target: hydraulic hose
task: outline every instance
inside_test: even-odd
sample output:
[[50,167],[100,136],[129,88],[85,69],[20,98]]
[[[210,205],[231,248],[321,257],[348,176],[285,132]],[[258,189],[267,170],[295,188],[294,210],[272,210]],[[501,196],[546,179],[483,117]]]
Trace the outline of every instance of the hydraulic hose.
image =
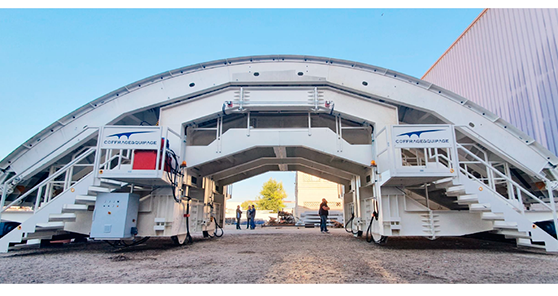
[[[216,227],[214,232],[214,236],[217,237],[222,237],[224,235],[224,231],[222,227],[218,224],[216,219],[213,221],[215,221]],[[221,230],[221,234],[219,236],[217,230],[219,229]]]
[[188,198],[186,208],[186,240],[190,245],[193,241],[190,233],[189,225],[189,221],[190,213],[189,215],[190,206],[190,202],[191,198],[189,196]]
[[130,243],[129,244],[122,240],[119,240],[112,242],[108,240],[105,240],[103,241],[115,248],[125,248],[134,246],[145,242],[151,237],[144,237],[139,240],[138,241],[134,240]]
[[[171,183],[173,197],[176,202],[179,203],[182,201],[177,197],[175,192],[178,185],[178,177],[183,176],[182,172],[178,169],[179,165],[178,164],[178,160],[176,154],[172,149],[168,148],[167,151],[167,155],[164,160],[164,164],[163,169],[166,173],[168,178]],[[168,171],[166,170],[168,167]]]
[[[345,225],[345,231],[348,233],[352,233],[352,222],[354,218],[354,213],[351,213],[351,217],[347,222]],[[350,231],[347,229],[350,222],[351,224],[351,229]]]
[[[372,216],[366,232],[366,240],[369,244],[370,243],[374,240],[373,239],[371,231],[371,227],[374,220],[375,219],[377,219],[377,213],[375,212],[374,211]],[[370,240],[369,238],[370,235]]]
[[374,210],[372,214],[371,220],[368,226],[366,233],[366,241],[369,243],[373,242],[377,244],[385,244],[387,241],[388,236],[381,236],[379,240],[375,240],[372,234],[372,228],[373,222],[374,220],[378,220],[379,215],[378,208],[378,204],[376,201],[374,204]]
[[[355,233],[353,225],[354,217],[355,219],[354,213],[351,213],[351,217],[347,223],[345,225],[345,231],[354,235],[355,236],[357,236],[359,232],[358,229]],[[348,229],[348,226],[350,222],[351,226],[349,231]]]
[[129,247],[133,246],[138,245],[147,241],[150,237],[143,237],[143,238],[137,241],[133,241],[132,243],[128,244],[124,241],[121,241],[122,245],[126,246],[124,247]]
[[[212,218],[215,223],[216,227],[214,231],[214,236],[207,234],[209,238],[218,237],[222,237],[224,233],[224,232],[223,228],[219,225],[216,218],[212,215],[211,216]],[[212,210],[214,209],[214,205],[212,200],[211,203],[210,202],[209,206]],[[217,230],[219,229],[221,230],[221,234],[219,236]]]

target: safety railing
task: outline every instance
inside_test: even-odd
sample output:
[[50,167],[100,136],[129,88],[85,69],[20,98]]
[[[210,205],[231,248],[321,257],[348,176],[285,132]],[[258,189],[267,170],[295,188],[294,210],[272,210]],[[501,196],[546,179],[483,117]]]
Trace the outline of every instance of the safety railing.
[[453,163],[450,152],[450,148],[400,148],[396,149],[401,151],[401,165],[405,167],[422,167],[427,168],[428,166],[433,164],[437,166],[441,165],[448,169],[453,169]]
[[454,167],[454,162],[452,161],[451,152],[449,148],[428,148],[427,151],[427,156],[429,160],[433,160],[433,162],[440,164],[449,169],[455,168]]
[[[486,177],[484,180],[476,177],[464,166],[459,166],[460,171],[468,178],[480,184],[489,185],[482,188],[491,192],[491,194],[499,199],[512,209],[519,213],[524,217],[526,216],[526,208],[524,204],[524,198],[530,202],[534,201],[541,205],[552,213],[552,219],[555,230],[558,225],[557,211],[553,195],[554,188],[548,188],[550,204],[545,203],[545,202],[514,181],[509,175],[509,165],[500,163],[494,165],[489,162],[482,159],[477,155],[467,149],[462,145],[456,144],[457,149],[461,152],[463,152],[475,162],[475,165],[480,165],[486,172]],[[505,184],[508,193],[506,197],[499,193],[497,189],[497,184]],[[544,180],[546,185],[550,185],[548,180]],[[502,167],[502,172],[496,167]]]
[[229,184],[231,185],[226,185],[225,198],[225,200],[232,199],[233,197],[233,184]]
[[122,169],[122,165],[130,165],[133,161],[133,150],[129,149],[107,149],[100,155],[101,161],[99,165],[99,169],[104,170],[111,170],[118,169],[118,170]]
[[426,153],[426,149],[422,148],[400,148],[402,162],[401,164],[405,167],[426,167],[427,161],[425,157]]
[[[459,159],[459,164],[460,168],[468,172],[473,172],[477,174],[477,176],[473,175],[478,180],[485,184],[487,186],[494,188],[492,178],[489,177],[492,175],[488,169],[483,166],[483,163],[471,157],[469,154],[475,155],[477,157],[482,159],[485,163],[489,163],[487,153],[483,150],[477,145],[472,143],[461,143],[460,145],[464,147],[469,153],[461,154],[461,156],[458,152],[458,158],[460,155],[463,159]],[[481,154],[482,158],[478,155]]]
[[[80,162],[96,152],[96,147],[91,147],[74,157],[74,159],[60,169],[55,172],[30,190],[21,195],[4,207],[5,199],[3,198],[0,204],[1,207],[0,214],[7,210],[11,207],[19,204],[27,198],[34,195],[35,199],[33,210],[36,211],[54,199],[84,177],[88,175],[95,164],[81,164]],[[92,167],[86,174],[80,173],[74,173],[75,167]],[[78,179],[74,180],[74,176],[78,176]],[[83,168],[80,172],[84,170]]]
[[[2,200],[5,200],[6,195],[10,186],[10,184],[14,186],[19,182],[23,181],[27,176],[31,176],[36,170],[40,169],[40,165],[46,160],[58,153],[62,153],[66,152],[68,148],[64,146],[76,139],[83,139],[84,133],[86,138],[88,137],[87,133],[90,132],[97,133],[99,129],[98,127],[86,127],[81,131],[67,140],[62,143],[55,149],[50,152],[36,162],[36,164],[17,174],[4,181],[0,189],[2,189]],[[2,205],[1,201],[0,205]]]
[[[491,174],[498,176],[498,179],[505,180],[510,187],[509,189],[515,193],[507,198],[498,193],[494,184],[494,182],[490,182],[489,186],[485,187],[497,196],[515,209],[523,214],[526,211],[523,203],[523,198],[527,197],[539,203],[554,213],[556,212],[556,208],[549,205],[514,181],[503,173],[470,151],[460,144],[456,144],[458,150],[464,152],[475,160],[477,164],[482,165],[485,170]],[[460,167],[460,169],[468,178],[473,179],[482,184],[486,184],[484,181],[477,178],[464,167]]]
[[[508,163],[504,162],[489,161],[487,153],[476,144],[472,143],[460,143],[470,153],[463,153],[459,155],[465,159],[460,159],[459,164],[462,170],[466,171],[487,186],[496,191],[504,189],[509,199],[512,200],[516,199],[517,194],[512,185],[509,181],[511,177],[510,167]],[[474,155],[482,160],[483,162],[479,161],[471,156],[470,154]],[[500,171],[498,175],[493,172]],[[483,164],[488,163],[488,168]],[[500,177],[500,175],[504,175],[504,177]]]
[[[486,174],[483,178],[479,179],[471,174],[467,169],[460,166],[460,169],[468,178],[473,179],[482,184],[488,184],[488,188],[493,194],[524,215],[526,209],[523,203],[523,197],[527,197],[541,205],[552,212],[554,227],[558,229],[558,218],[554,196],[554,192],[556,189],[556,182],[549,181],[543,174],[538,176],[540,180],[544,183],[548,194],[549,204],[546,203],[538,197],[534,195],[511,179],[509,165],[504,163],[503,172],[496,168],[500,165],[489,162],[486,155],[482,149],[474,146],[477,150],[482,152],[485,159],[484,161],[477,155],[467,150],[462,144],[457,147],[461,151],[465,151],[466,155],[472,158],[472,160],[482,164],[485,168]],[[472,134],[478,139],[490,142],[485,138],[477,133],[468,126],[458,126]],[[507,198],[497,192],[496,187],[499,184],[505,184],[508,194]],[[514,204],[510,204],[509,200],[515,200]]]

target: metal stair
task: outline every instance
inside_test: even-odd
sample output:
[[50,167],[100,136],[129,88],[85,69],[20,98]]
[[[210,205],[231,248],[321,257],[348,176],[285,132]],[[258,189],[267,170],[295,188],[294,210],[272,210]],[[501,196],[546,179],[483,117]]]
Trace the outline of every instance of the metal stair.
[[75,199],[75,204],[86,205],[94,205],[96,201],[96,195],[77,195]]
[[469,206],[470,212],[490,212],[491,210],[491,205],[487,203],[486,204],[474,203],[470,203]]
[[55,235],[64,233],[64,229],[67,223],[76,221],[78,214],[92,210],[96,200],[96,194],[100,192],[111,192],[128,184],[110,180],[101,180],[101,184],[96,186],[92,186],[94,179],[93,174],[91,173],[78,182],[71,188],[63,192],[55,198],[37,210],[31,217],[0,239],[0,253],[6,253],[10,247],[10,244],[15,244],[14,247],[20,246],[23,241],[27,245],[38,244],[43,239],[50,239]]
[[[76,219],[76,214],[74,213],[63,213],[59,214],[51,214],[50,213],[48,222],[74,222]],[[68,205],[64,205],[62,209],[66,206]]]
[[[89,209],[89,205],[85,204],[65,204],[62,209],[62,213],[71,213],[83,211],[88,211]],[[76,201],[77,203],[77,200]]]
[[485,184],[477,180],[469,178],[460,171],[459,178],[450,182],[446,182],[448,195],[457,197],[457,204],[467,204],[470,212],[479,213],[482,220],[492,221],[494,231],[508,238],[516,239],[516,245],[537,248],[542,248],[549,252],[558,252],[558,240],[537,226],[524,215],[514,204],[486,186]]

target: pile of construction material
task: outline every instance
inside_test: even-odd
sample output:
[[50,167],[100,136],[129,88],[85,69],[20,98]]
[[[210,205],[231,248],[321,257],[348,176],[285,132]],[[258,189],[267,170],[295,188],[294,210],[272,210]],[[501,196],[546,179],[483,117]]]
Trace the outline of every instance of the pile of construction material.
[[268,223],[267,221],[266,225],[271,226],[294,226],[295,224],[295,219],[292,213],[283,211],[279,211],[277,214],[277,218],[271,217],[270,217]]

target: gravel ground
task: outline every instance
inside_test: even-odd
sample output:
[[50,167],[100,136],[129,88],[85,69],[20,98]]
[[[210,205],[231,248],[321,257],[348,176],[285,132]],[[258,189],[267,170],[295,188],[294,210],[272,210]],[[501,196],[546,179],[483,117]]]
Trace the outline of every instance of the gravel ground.
[[103,242],[93,242],[70,244],[55,247],[19,249],[0,255],[0,283],[136,283],[191,283],[247,284],[262,283],[286,284],[389,283],[464,283],[558,283],[558,255],[549,255],[541,251],[519,248],[509,243],[468,238],[442,238],[432,241],[422,238],[390,238],[386,246],[371,245],[363,238],[355,238],[341,229],[331,229],[331,234],[321,234],[318,228],[310,229],[291,227],[269,227],[253,230],[237,230],[228,225],[222,238],[210,238],[194,237],[194,244],[185,246],[174,246],[170,239],[152,238],[144,244],[126,249],[116,249]]

